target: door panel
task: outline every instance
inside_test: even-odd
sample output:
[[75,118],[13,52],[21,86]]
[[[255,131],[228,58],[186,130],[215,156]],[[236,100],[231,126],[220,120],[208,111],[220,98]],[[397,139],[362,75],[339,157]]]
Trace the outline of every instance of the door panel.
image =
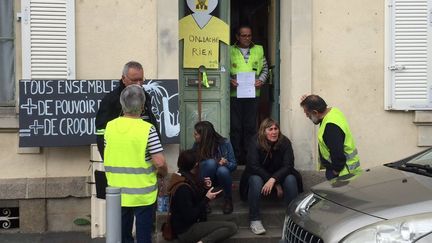
[[[202,86],[201,91],[201,108],[202,106],[201,120],[207,120],[212,122],[217,132],[225,137],[229,137],[229,65],[229,46],[223,42],[219,42],[219,61],[220,65],[218,69],[208,69],[207,74],[210,86],[209,88]],[[197,68],[183,68],[183,40],[180,40],[179,49],[179,68],[180,72],[179,79],[179,92],[181,128],[180,137],[180,148],[183,149],[191,148],[194,141],[193,136],[194,124],[199,121],[198,110],[198,87],[199,73]],[[230,0],[220,0],[216,9],[211,14],[229,24]],[[185,1],[180,0],[179,7],[179,19],[191,13]]]

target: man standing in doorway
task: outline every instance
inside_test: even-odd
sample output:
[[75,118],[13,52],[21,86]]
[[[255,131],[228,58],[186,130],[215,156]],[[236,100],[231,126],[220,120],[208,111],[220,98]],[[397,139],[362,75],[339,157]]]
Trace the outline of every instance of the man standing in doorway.
[[[257,131],[257,117],[258,101],[260,94],[260,89],[266,81],[269,73],[266,59],[265,59],[263,47],[252,42],[252,28],[247,25],[241,25],[236,32],[236,43],[231,48],[230,53],[231,65],[230,72],[231,76],[230,111],[230,137],[234,150],[236,158],[239,163],[245,164],[248,145]],[[237,98],[237,88],[239,84],[237,81],[237,74],[248,72],[255,72],[255,97],[251,98]]]
[[321,165],[326,168],[326,177],[329,181],[334,178],[344,176],[347,178],[361,171],[358,153],[354,140],[347,121],[343,113],[338,108],[332,107],[328,107],[325,101],[319,95],[310,95],[306,96],[303,96],[300,105],[303,108],[306,115],[314,124],[319,125],[318,136],[318,142]]

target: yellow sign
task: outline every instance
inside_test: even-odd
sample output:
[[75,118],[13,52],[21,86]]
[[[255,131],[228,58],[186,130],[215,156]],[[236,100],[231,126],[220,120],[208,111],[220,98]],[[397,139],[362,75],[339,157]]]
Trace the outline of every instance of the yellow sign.
[[[229,43],[229,26],[219,18],[212,16],[204,27],[200,28],[191,14],[179,20],[179,38],[184,40],[183,63],[183,68],[197,68],[202,65],[209,69],[215,69],[219,68],[219,42],[221,41],[227,44]],[[201,3],[205,1],[197,1]]]

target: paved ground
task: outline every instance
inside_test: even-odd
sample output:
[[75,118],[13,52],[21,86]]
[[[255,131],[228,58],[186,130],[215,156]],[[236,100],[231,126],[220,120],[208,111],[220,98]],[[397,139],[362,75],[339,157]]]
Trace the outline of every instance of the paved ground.
[[0,243],[105,243],[105,238],[101,238],[91,239],[90,234],[85,232],[64,232],[60,233],[54,233],[32,234],[10,233],[0,233]]

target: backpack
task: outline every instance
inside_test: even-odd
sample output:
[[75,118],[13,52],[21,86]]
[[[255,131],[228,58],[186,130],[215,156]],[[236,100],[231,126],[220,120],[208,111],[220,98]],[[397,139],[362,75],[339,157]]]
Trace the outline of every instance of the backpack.
[[165,240],[170,241],[174,240],[176,237],[176,236],[172,228],[171,221],[171,212],[172,200],[173,196],[178,188],[179,187],[184,184],[190,187],[191,186],[187,183],[183,181],[177,183],[173,186],[171,192],[170,190],[169,207],[168,214],[165,222],[162,224],[161,229],[162,235]]

